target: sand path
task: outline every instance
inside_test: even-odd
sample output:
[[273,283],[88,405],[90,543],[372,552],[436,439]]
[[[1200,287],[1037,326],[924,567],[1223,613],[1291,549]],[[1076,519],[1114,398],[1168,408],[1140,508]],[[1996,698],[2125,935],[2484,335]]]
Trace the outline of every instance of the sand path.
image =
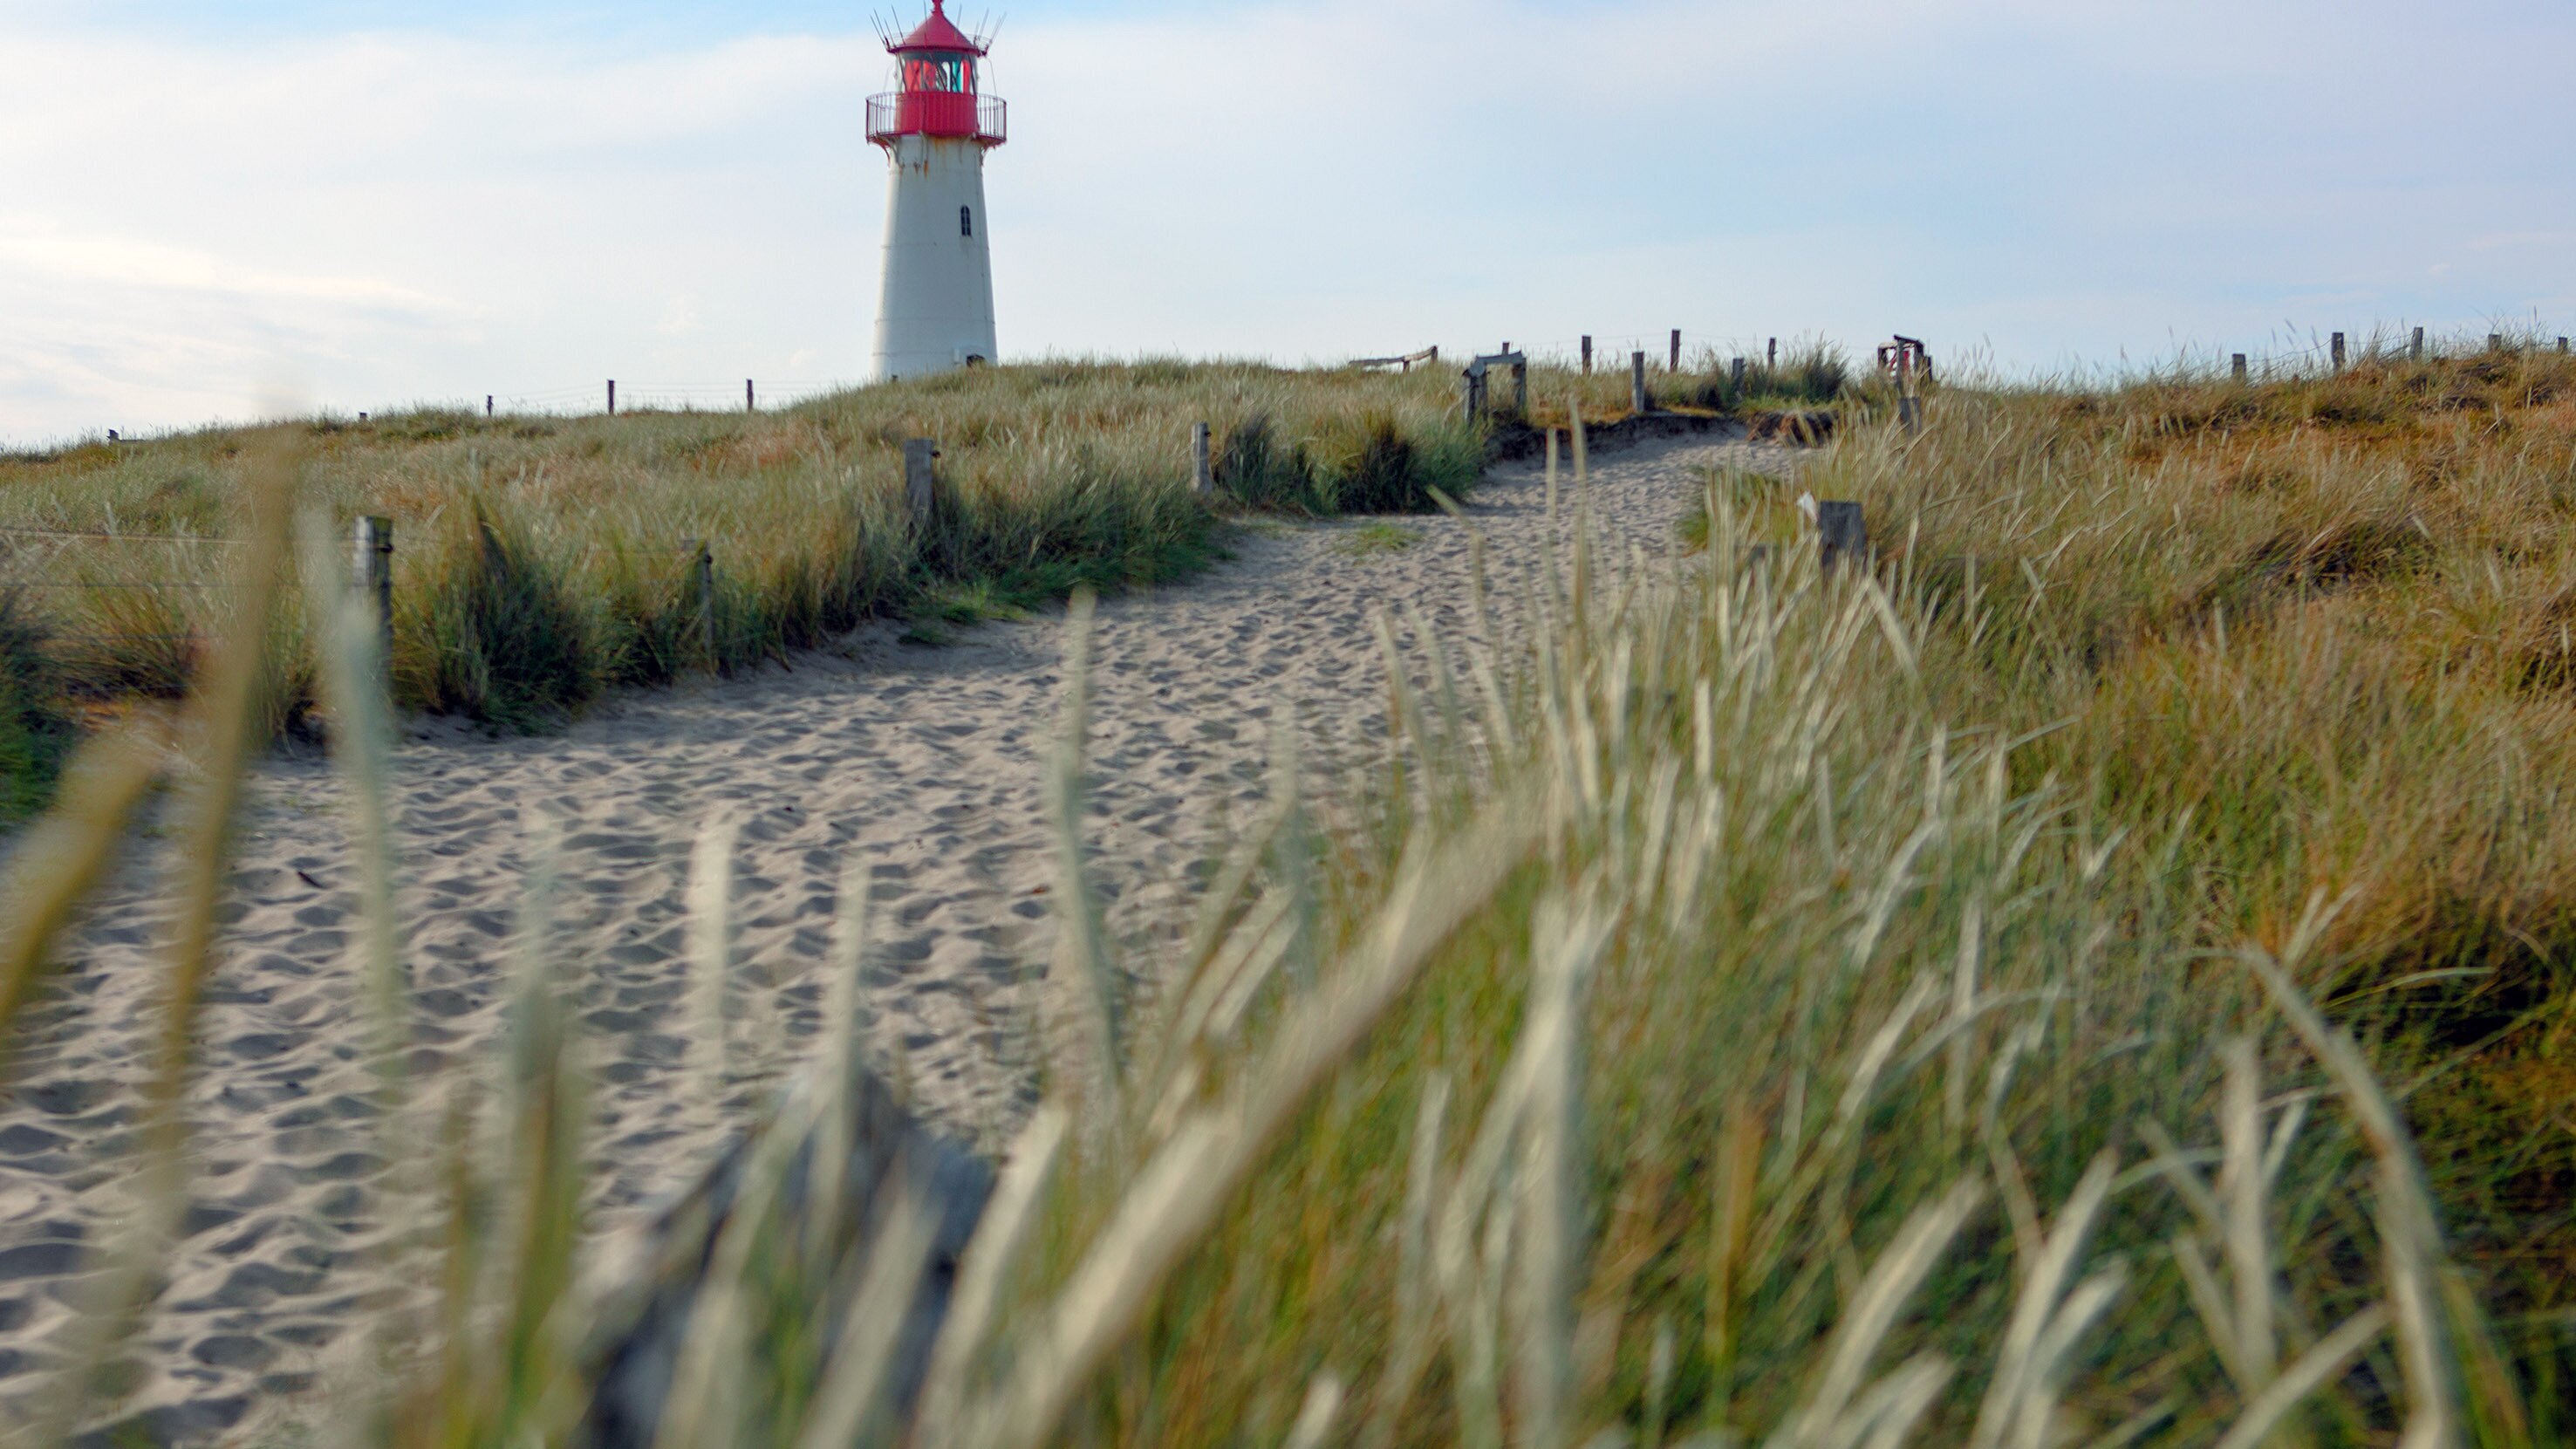
[[[404,938],[429,1052],[452,1060],[483,1049],[496,1032],[532,814],[561,822],[560,956],[572,964],[599,1084],[603,1225],[678,1184],[715,1144],[679,1105],[686,1016],[684,899],[692,839],[711,812],[740,820],[734,957],[757,993],[775,993],[782,1066],[812,1029],[844,860],[864,861],[878,914],[866,995],[884,1050],[900,1046],[923,1107],[962,1131],[984,1135],[1016,1114],[1027,1085],[1025,1024],[1050,934],[1043,764],[1059,718],[1063,633],[1059,619],[975,628],[949,647],[904,646],[883,626],[758,677],[620,698],[556,738],[493,741],[443,729],[418,730],[396,759]],[[356,905],[335,780],[319,759],[283,759],[259,770],[193,1100],[201,1159],[183,1245],[141,1352],[133,1411],[153,1439],[209,1443],[308,1392],[327,1346],[401,1288],[373,1269],[367,1086],[348,952]],[[1262,799],[1274,710],[1290,710],[1321,773],[1384,751],[1385,680],[1372,620],[1379,605],[1460,621],[1471,594],[1468,530],[1439,517],[1247,529],[1232,562],[1183,587],[1103,603],[1096,626],[1090,839],[1113,934],[1137,942],[1174,929],[1213,831],[1250,818]],[[0,1114],[0,1397],[39,1384],[83,1259],[119,1218],[165,915],[155,896],[171,847],[147,837],[80,929],[64,1000],[39,1012]],[[1693,465],[1781,466],[1777,449],[1697,442],[1650,444],[1600,460],[1592,504],[1609,542],[1662,552],[1699,489]],[[1551,546],[1537,467],[1497,470],[1476,494],[1471,515],[1491,548],[1497,590]]]

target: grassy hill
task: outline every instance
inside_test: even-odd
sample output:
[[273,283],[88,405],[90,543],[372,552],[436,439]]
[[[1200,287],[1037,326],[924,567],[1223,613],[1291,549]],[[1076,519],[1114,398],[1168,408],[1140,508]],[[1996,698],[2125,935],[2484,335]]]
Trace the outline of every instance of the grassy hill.
[[[2483,347],[2430,361],[2366,355],[2341,375],[2247,385],[2189,370],[2107,386],[1942,389],[1920,434],[1861,392],[1793,487],[1865,502],[1882,552],[1871,569],[1822,574],[1811,550],[1750,564],[1748,518],[1777,504],[1759,480],[1712,474],[1694,560],[1661,587],[1626,592],[1588,562],[1551,581],[1542,646],[1505,666],[1500,711],[1454,708],[1455,655],[1422,659],[1432,691],[1395,685],[1399,751],[1373,806],[1318,840],[1292,781],[1212,880],[1201,923],[1177,961],[1100,960],[1076,872],[1055,895],[1079,982],[1048,1092],[960,1278],[918,1442],[974,1445],[2185,1444],[2563,1443],[2576,1361],[2576,1118],[2569,598],[2576,597],[2576,359]],[[581,1151],[567,1025],[532,971],[516,1068],[494,1105],[509,1147],[479,1156],[458,1133],[448,1179],[423,1191],[458,1314],[479,1352],[405,1359],[348,1417],[386,1444],[554,1442],[568,1430],[583,1368],[557,1328],[588,1313],[566,1267]],[[669,1443],[887,1443],[881,1343],[832,1331],[909,1297],[908,1220],[818,1222],[783,1151],[753,1154],[747,1203],[715,1256],[719,1296],[676,1373]],[[1379,445],[1332,407],[1289,422],[1296,381],[1260,403],[1315,489]],[[1435,380],[1369,381],[1399,440],[1472,473],[1479,442],[1443,419]],[[1185,424],[1223,390],[1177,379],[1120,476],[1176,496]],[[584,505],[618,513],[563,443],[604,422],[534,440]],[[769,1140],[850,1109],[828,1074]],[[633,430],[761,430],[793,422],[643,419]],[[918,596],[975,578],[905,555]],[[1060,436],[1042,477],[1069,478],[1082,449]]]
[[[36,800],[64,734],[65,707],[184,694],[221,626],[233,543],[244,532],[243,470],[278,448],[294,456],[301,502],[339,528],[361,514],[395,522],[393,677],[400,707],[461,714],[509,729],[542,729],[606,688],[663,683],[691,669],[734,669],[823,641],[877,615],[971,618],[1061,596],[1077,584],[1109,590],[1175,578],[1212,556],[1223,519],[1244,509],[1320,513],[1428,510],[1433,490],[1462,495],[1484,467],[1484,432],[1460,419],[1455,373],[1433,367],[1402,375],[1151,361],[1143,364],[1036,363],[850,392],[776,413],[494,418],[437,408],[0,457],[0,782],[0,819]],[[294,609],[286,611],[267,706],[273,724],[288,726],[313,702],[313,660]],[[902,442],[915,437],[940,443],[941,513],[917,529],[902,506]],[[1538,392],[1559,415],[1582,388],[1598,421],[1627,409],[1625,377],[1542,375]],[[1656,379],[1666,396],[1723,409],[1741,401],[1717,374]],[[1214,429],[1217,494],[1192,496],[1189,430],[1202,421]],[[713,629],[703,628],[694,554],[701,541],[713,556]]]

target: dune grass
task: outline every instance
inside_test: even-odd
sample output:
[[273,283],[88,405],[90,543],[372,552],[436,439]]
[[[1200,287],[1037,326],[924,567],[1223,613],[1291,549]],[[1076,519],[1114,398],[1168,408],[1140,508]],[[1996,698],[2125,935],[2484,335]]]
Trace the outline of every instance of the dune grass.
[[[1443,378],[1286,371],[1252,364],[1036,363],[850,392],[777,413],[494,419],[438,408],[0,459],[0,530],[36,530],[0,538],[9,577],[35,586],[21,607],[56,636],[60,688],[95,697],[177,697],[194,677],[223,606],[225,538],[241,531],[243,460],[264,442],[294,440],[305,450],[303,491],[341,519],[381,513],[396,524],[392,673],[402,708],[457,713],[512,729],[546,728],[607,688],[663,683],[697,669],[740,669],[834,637],[871,616],[1011,612],[1085,586],[1106,591],[1171,580],[1213,557],[1227,513],[1250,506],[1320,513],[1417,511],[1471,486],[1484,465],[1481,430],[1465,425]],[[941,508],[929,528],[916,528],[901,507],[901,443],[916,436],[940,441]],[[313,662],[296,614],[281,642],[276,716],[289,721],[313,700]],[[1189,426],[1200,420],[1216,428],[1222,461],[1215,498],[1190,492]],[[713,634],[702,626],[693,563],[698,540],[713,553]]]
[[23,595],[0,588],[0,827],[34,813],[49,796],[71,733],[58,704],[61,689],[45,631],[32,616]]
[[[2576,1101],[2576,841],[2566,784],[2576,760],[2567,623],[2576,591],[2576,361],[2522,338],[2502,351],[2470,343],[2418,364],[2393,347],[2362,350],[2348,372],[2246,388],[2190,371],[2096,392],[1950,394],[1923,436],[1863,428],[1812,475],[1819,494],[1860,498],[1895,531],[1883,541],[1917,576],[1978,607],[1975,631],[1946,630],[1932,680],[1943,710],[2042,736],[2017,758],[2015,779],[2079,782],[2122,829],[2178,832],[2218,933],[2282,941],[2312,890],[2343,899],[2305,984],[2331,1008],[2367,1023],[2410,1081],[2410,1110],[2442,1146],[2431,1164],[2466,1253],[2492,1272],[2501,1312],[2563,1323],[2576,1238],[2576,1139],[2566,1105]],[[2558,1373],[2576,1367],[2560,1329]]]
[[[2511,1197],[2555,1173],[2552,1100],[2510,1093],[2564,1068],[2568,996],[2506,997],[2507,966],[2549,969],[2557,682],[2530,669],[2558,559],[2540,524],[2569,476],[2556,361],[2517,356],[2257,391],[2186,376],[2082,395],[1949,388],[1918,435],[1862,413],[1800,485],[1870,503],[1881,565],[1824,575],[1804,548],[1750,569],[1737,489],[1712,477],[1698,551],[1671,562],[1584,549],[1523,602],[1547,621],[1526,657],[1388,618],[1394,738],[1381,777],[1327,807],[1282,754],[1271,812],[1220,861],[1176,959],[1124,963],[1092,929],[1080,852],[1083,665],[1075,648],[1056,790],[1065,831],[1060,943],[1046,1001],[1047,1089],[967,1256],[908,1437],[878,1332],[919,1277],[927,1228],[905,1209],[862,1237],[805,1198],[789,1147],[846,1112],[861,1023],[846,990],[832,996],[824,1061],[765,1126],[666,1407],[665,1444],[1576,1445],[2537,1445],[2565,1438],[2565,1305],[2540,1269],[2565,1205]],[[451,1131],[446,1173],[409,1184],[423,1281],[453,1285],[433,1323],[386,1324],[334,1412],[367,1443],[565,1443],[578,1413],[593,1286],[579,1274],[580,1055],[552,995],[566,964],[529,952],[512,1052],[483,1075],[488,1132]],[[124,791],[110,757],[48,828],[73,848],[106,834]],[[90,852],[32,855],[19,890],[69,897]],[[326,687],[368,676],[364,625],[326,632]],[[56,913],[30,912],[0,960],[30,971]],[[864,900],[847,892],[836,981],[864,954]],[[2367,448],[2332,431],[2386,392]],[[425,1109],[392,1113],[384,1129],[441,1141]],[[382,786],[358,748],[343,753],[357,799]],[[387,1042],[402,1040],[403,1003],[383,992]],[[2220,486],[2238,462],[2274,484]],[[547,910],[540,862],[525,919]]]
[[[16,613],[46,641],[47,670],[12,676],[11,691],[101,701],[178,699],[199,674],[223,607],[226,560],[243,525],[240,473],[247,453],[277,440],[304,445],[303,490],[342,521],[374,513],[395,523],[393,669],[398,705],[525,731],[550,728],[606,689],[662,684],[699,670],[739,670],[827,640],[874,616],[913,617],[917,635],[1062,598],[1077,586],[1108,591],[1162,582],[1200,568],[1220,550],[1224,519],[1245,509],[1311,515],[1429,511],[1434,495],[1462,496],[1484,467],[1484,431],[1459,417],[1456,378],[1440,368],[1402,375],[1151,361],[1133,364],[1047,363],[988,369],[842,394],[773,414],[653,413],[583,418],[501,417],[435,408],[0,457],[0,580],[24,587]],[[1820,346],[1737,386],[1713,357],[1704,372],[1654,376],[1656,403],[1715,412],[1838,397],[1847,383],[1840,355]],[[1626,414],[1626,377],[1540,370],[1534,422],[1565,427],[1575,398],[1595,422]],[[315,701],[313,653],[291,611],[264,707],[277,728],[295,728]],[[903,439],[940,441],[941,511],[919,530],[900,507]],[[1214,429],[1215,495],[1189,491],[1188,428],[1204,420]],[[713,559],[712,621],[702,614],[693,559],[702,543]],[[44,770],[11,765],[15,788],[42,793]]]
[[[1720,415],[1824,409],[1885,390],[1876,380],[1855,369],[1846,351],[1825,340],[1803,340],[1786,347],[1777,366],[1759,357],[1747,359],[1747,371],[1740,385],[1732,374],[1731,359],[1706,351],[1686,356],[1682,372],[1667,371],[1661,359],[1651,359],[1646,381],[1651,407]],[[1532,368],[1530,424],[1540,427],[1570,428],[1576,409],[1588,424],[1616,422],[1634,411],[1629,367],[1603,360],[1591,374],[1552,364]],[[1492,396],[1508,405],[1509,384],[1497,381]]]

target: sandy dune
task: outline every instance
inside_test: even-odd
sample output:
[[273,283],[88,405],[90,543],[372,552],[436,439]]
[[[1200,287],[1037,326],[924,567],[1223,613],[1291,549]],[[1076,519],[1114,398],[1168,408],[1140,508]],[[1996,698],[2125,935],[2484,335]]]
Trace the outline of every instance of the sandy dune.
[[[886,1051],[900,1047],[922,1105],[960,1131],[981,1136],[1021,1110],[1032,971],[1046,960],[1049,873],[1041,765],[1059,714],[1062,625],[1042,620],[974,629],[949,648],[903,646],[882,626],[759,677],[620,699],[558,738],[494,741],[439,727],[421,730],[398,754],[403,934],[429,1054],[456,1060],[494,1037],[531,816],[561,821],[563,885],[557,940],[573,964],[599,1086],[603,1227],[686,1178],[715,1142],[676,1099],[684,1041],[684,891],[693,835],[713,811],[739,818],[735,957],[755,1011],[775,1010],[774,1069],[811,1033],[844,859],[865,862],[878,919],[866,996]],[[323,761],[289,758],[261,768],[193,1099],[201,1162],[184,1245],[145,1342],[133,1412],[154,1437],[208,1443],[260,1423],[311,1387],[327,1346],[399,1288],[372,1268],[370,1184],[387,1166],[369,1152],[360,1022],[347,959],[355,902],[333,780]],[[1468,531],[1446,517],[1394,521],[1409,546],[1387,548],[1384,522],[1249,529],[1233,562],[1182,588],[1104,603],[1097,624],[1091,837],[1115,935],[1140,941],[1170,930],[1189,900],[1190,870],[1225,817],[1244,821],[1261,798],[1274,711],[1289,710],[1317,767],[1368,763],[1383,748],[1385,688],[1371,611],[1409,601],[1436,620],[1460,621],[1470,592]],[[38,1385],[84,1256],[124,1213],[124,1160],[151,1029],[165,843],[148,838],[97,906],[73,946],[66,998],[40,1012],[0,1112],[0,1397]],[[1605,458],[1594,472],[1593,511],[1609,536],[1660,553],[1698,490],[1692,464],[1775,467],[1783,454],[1750,445],[1661,444]],[[1537,468],[1513,467],[1492,475],[1473,501],[1501,585],[1550,545]]]

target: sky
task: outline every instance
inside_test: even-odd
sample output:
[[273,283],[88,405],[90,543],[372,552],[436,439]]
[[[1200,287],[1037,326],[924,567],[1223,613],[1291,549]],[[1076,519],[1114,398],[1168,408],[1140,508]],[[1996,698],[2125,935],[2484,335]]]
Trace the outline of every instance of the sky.
[[[2563,0],[2156,0],[989,0],[1001,26],[987,87],[1010,101],[1012,140],[987,167],[1003,356],[1191,354],[1324,362],[1417,349],[1662,347],[1670,328],[1723,355],[1813,335],[1861,350],[1897,331],[2011,374],[2144,365],[2187,352],[2288,351],[2334,330],[2576,331],[2576,5]],[[495,396],[553,405],[691,386],[711,401],[760,378],[776,393],[866,375],[887,181],[862,119],[889,70],[866,5],[806,0],[0,0],[0,447],[305,410],[349,412]]]

